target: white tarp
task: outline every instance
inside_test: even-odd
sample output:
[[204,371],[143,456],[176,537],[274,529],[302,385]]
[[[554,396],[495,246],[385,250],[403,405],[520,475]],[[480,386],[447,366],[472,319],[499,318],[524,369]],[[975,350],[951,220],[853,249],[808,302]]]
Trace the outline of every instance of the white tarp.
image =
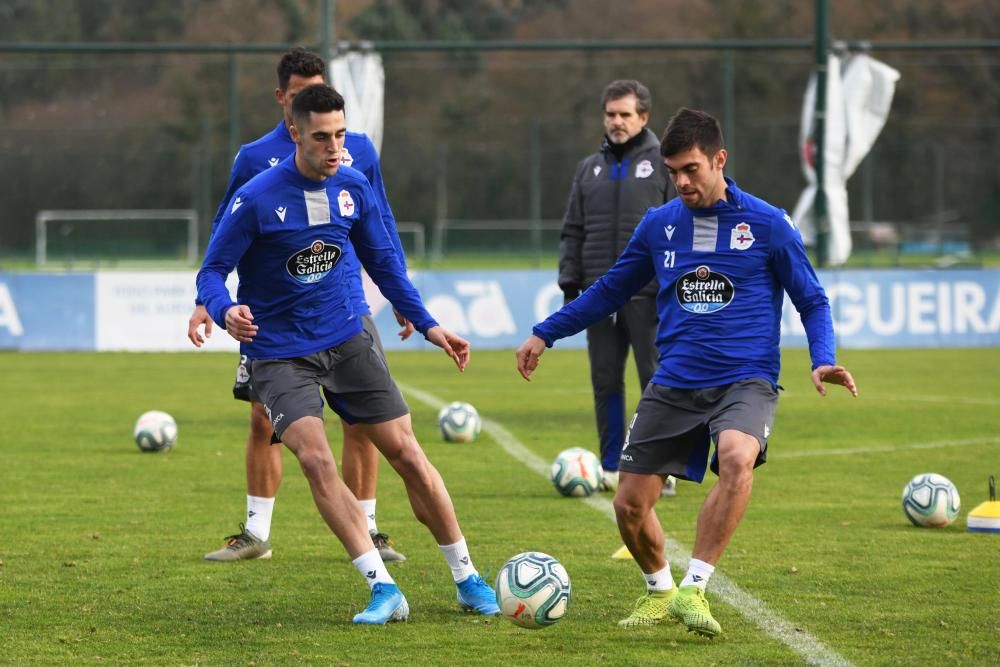
[[381,55],[373,52],[348,52],[332,58],[329,67],[332,86],[345,98],[347,130],[364,133],[371,139],[380,154],[384,127],[384,72]]
[[[824,180],[829,228],[827,255],[829,263],[835,266],[845,263],[851,253],[851,243],[846,182],[869,151],[886,122],[899,72],[865,54],[849,55],[843,63],[838,56],[831,54],[828,61],[825,134],[824,139]],[[800,196],[792,217],[798,226],[807,245],[815,245],[816,229],[813,206],[817,188],[815,166],[814,120],[816,83],[814,74],[810,79],[805,95],[801,119],[800,142],[803,172],[809,184]]]

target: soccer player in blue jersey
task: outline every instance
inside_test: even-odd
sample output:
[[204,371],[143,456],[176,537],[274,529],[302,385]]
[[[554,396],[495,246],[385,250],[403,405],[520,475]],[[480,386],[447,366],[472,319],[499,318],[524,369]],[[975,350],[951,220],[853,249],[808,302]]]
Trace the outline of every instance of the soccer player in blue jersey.
[[[425,309],[382,222],[374,193],[364,174],[340,164],[346,131],[343,98],[329,86],[318,84],[304,89],[294,98],[291,133],[297,149],[293,155],[255,177],[236,192],[210,243],[197,278],[198,294],[213,320],[241,342],[241,351],[251,362],[254,391],[263,404],[277,437],[295,454],[309,483],[318,510],[371,587],[371,604],[354,618],[354,623],[379,624],[408,618],[408,603],[388,572],[367,531],[363,512],[339,475],[323,428],[323,398],[347,423],[358,424],[403,479],[415,516],[430,529],[451,569],[461,608],[487,615],[499,614],[494,591],[475,570],[447,489],[413,434],[408,408],[370,334],[365,331],[350,293],[350,274],[355,271],[343,261],[348,240],[382,293],[430,342],[442,348],[463,371],[470,356],[469,342],[438,325]],[[239,275],[238,302],[232,302],[224,282],[235,265]]]
[[[281,448],[271,446],[272,428],[262,405],[250,392],[251,378],[247,359],[241,356],[233,389],[234,398],[251,402],[250,430],[246,448],[247,506],[246,519],[239,532],[227,538],[223,547],[204,556],[210,561],[233,561],[245,559],[270,558],[272,550],[270,539],[272,513],[283,470]],[[300,90],[324,81],[325,63],[318,55],[296,47],[283,55],[277,67],[278,83],[274,96],[282,109],[282,119],[274,129],[255,141],[241,147],[234,161],[227,190],[211,226],[213,236],[234,193],[255,175],[276,165],[296,149],[290,134],[292,102]],[[343,451],[341,460],[343,477],[365,513],[373,542],[386,562],[405,560],[405,556],[396,550],[386,534],[378,530],[376,519],[376,490],[379,458],[378,451],[360,428],[342,421]],[[347,132],[341,163],[364,173],[372,187],[379,205],[382,220],[405,267],[405,259],[399,240],[394,217],[386,196],[377,153],[370,139],[363,133]],[[348,251],[344,261],[357,270],[350,276],[352,301],[381,353],[381,342],[366,302],[356,255]],[[197,305],[189,321],[188,337],[198,347],[205,341],[199,330],[203,325],[206,337],[211,334],[212,322],[203,305]],[[399,317],[402,328],[399,335],[405,340],[414,330],[411,323]]]
[[[661,155],[679,196],[661,207],[648,210],[615,266],[579,297],[536,326],[516,354],[519,373],[529,380],[545,348],[615,311],[650,280],[657,279],[659,365],[634,414],[620,459],[621,476],[614,504],[620,535],[644,574],[647,590],[621,626],[651,625],[671,615],[693,631],[712,638],[720,633],[703,591],[749,502],[754,468],[764,463],[778,396],[780,320],[784,292],[788,294],[805,326],[812,364],[811,380],[819,394],[826,395],[825,383],[842,385],[855,397],[858,391],[851,374],[837,363],[830,305],[804,250],[800,234],[787,213],[743,191],[722,173],[727,159],[719,122],[706,112],[682,108],[671,119],[661,141]],[[664,532],[653,510],[665,475],[701,483],[708,465],[719,478],[701,508],[690,567],[677,588],[664,555]]]

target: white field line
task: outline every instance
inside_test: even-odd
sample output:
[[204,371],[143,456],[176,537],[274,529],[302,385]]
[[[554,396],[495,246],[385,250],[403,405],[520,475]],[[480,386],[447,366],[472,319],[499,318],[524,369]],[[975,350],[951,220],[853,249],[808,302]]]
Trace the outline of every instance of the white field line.
[[[771,637],[781,642],[797,653],[810,665],[848,667],[852,664],[803,629],[788,621],[767,607],[765,603],[746,592],[726,576],[716,571],[711,580],[712,592]],[[483,429],[512,457],[533,471],[547,478],[550,473],[550,464],[522,444],[518,439],[499,423],[483,418]],[[690,551],[669,536],[665,536],[665,550],[667,558],[677,572],[685,570],[690,559]],[[396,381],[401,390],[436,411],[447,403],[432,394]],[[615,522],[615,513],[610,501],[597,495],[580,499]]]
[[1000,436],[987,437],[957,440],[946,440],[923,443],[914,443],[894,446],[806,450],[785,452],[779,450],[769,451],[769,458],[777,459],[810,457],[854,455],[892,453],[913,450],[920,450],[1000,444]]

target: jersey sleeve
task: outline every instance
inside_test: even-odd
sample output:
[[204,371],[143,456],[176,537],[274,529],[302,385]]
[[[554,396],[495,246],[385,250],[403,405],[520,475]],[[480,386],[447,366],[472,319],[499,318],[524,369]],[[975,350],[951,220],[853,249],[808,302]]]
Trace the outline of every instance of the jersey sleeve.
[[418,292],[408,277],[403,263],[390,239],[390,235],[382,222],[380,209],[375,203],[375,195],[368,183],[361,183],[361,198],[365,205],[360,210],[358,220],[351,226],[350,239],[361,263],[381,292],[400,313],[414,324],[417,330],[424,334],[437,323],[425,308]]
[[203,264],[196,277],[199,303],[204,304],[210,316],[220,326],[225,327],[225,313],[234,304],[225,285],[226,279],[258,234],[259,229],[253,200],[248,198],[245,193],[238,191],[241,195],[242,203],[237,207],[229,207],[224,213],[215,234],[211,237]]
[[246,151],[241,147],[234,160],[226,190],[213,219],[209,237],[210,241],[227,210],[230,201],[235,193],[252,178],[253,174],[250,168],[249,160],[246,156]]
[[836,365],[834,329],[829,301],[808,258],[799,232],[788,215],[782,212],[784,218],[775,217],[771,230],[771,247],[769,259],[772,269],[797,311],[805,329],[813,369],[822,365]]
[[544,340],[550,348],[556,340],[576,334],[601,319],[617,311],[636,293],[655,277],[647,236],[649,214],[647,214],[637,227],[624,251],[609,271],[577,298],[533,328],[533,334]]
[[405,270],[406,266],[406,259],[401,243],[395,218],[387,197],[380,165],[379,157],[374,145],[370,139],[365,135],[365,149],[370,158],[366,161],[367,167],[363,172],[371,187],[380,212],[382,222]]

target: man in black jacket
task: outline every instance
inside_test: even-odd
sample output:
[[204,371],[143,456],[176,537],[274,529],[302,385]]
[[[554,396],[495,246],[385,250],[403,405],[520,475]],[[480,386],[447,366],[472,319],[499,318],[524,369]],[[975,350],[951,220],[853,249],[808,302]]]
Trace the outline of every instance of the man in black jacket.
[[[616,80],[605,88],[602,100],[605,136],[599,151],[583,159],[578,165],[570,193],[562,228],[558,282],[568,303],[604,274],[625,248],[637,225],[648,209],[662,205],[667,200],[667,181],[656,135],[647,126],[651,104],[650,91],[636,80]],[[651,282],[616,314],[586,329],[602,464],[605,471],[606,487],[613,490],[617,485],[618,463],[626,430],[624,370],[630,345],[639,375],[640,394],[657,367],[655,285]],[[673,495],[673,482],[671,478],[664,487],[665,495]]]

